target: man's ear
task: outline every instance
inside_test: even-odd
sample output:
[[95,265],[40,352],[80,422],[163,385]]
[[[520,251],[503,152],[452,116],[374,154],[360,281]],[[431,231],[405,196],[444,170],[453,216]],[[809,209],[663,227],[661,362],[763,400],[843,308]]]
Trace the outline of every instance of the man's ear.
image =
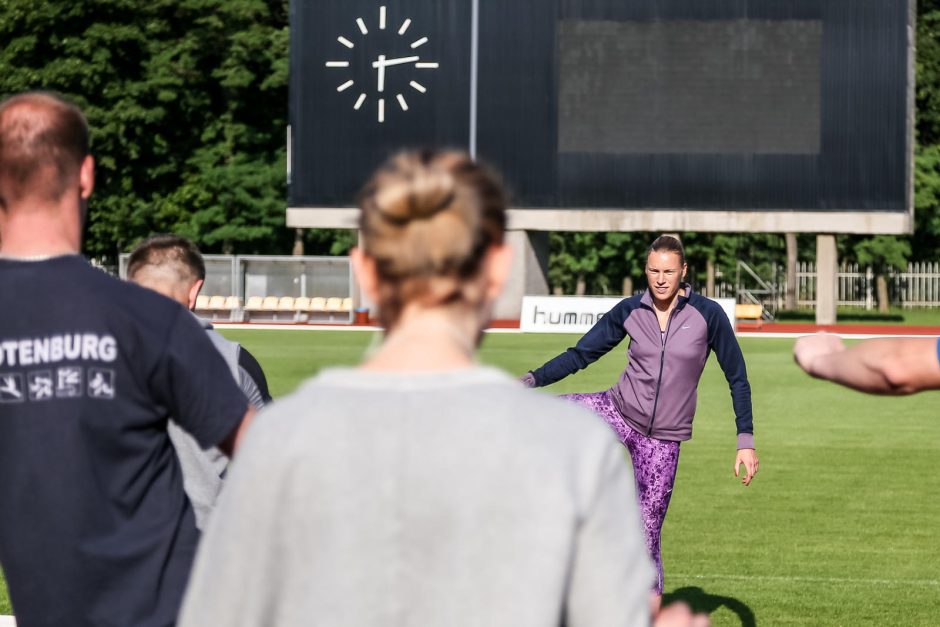
[[355,276],[363,293],[370,302],[377,303],[378,299],[378,280],[375,260],[367,255],[361,248],[355,247],[350,250],[351,261]]
[[79,184],[80,198],[86,200],[90,197],[94,189],[95,175],[94,169],[95,167],[94,159],[91,155],[87,155],[83,160],[79,172]]
[[191,311],[195,311],[196,302],[199,294],[204,284],[204,280],[199,279],[195,281],[189,290],[188,297],[188,307]]
[[506,243],[492,246],[487,250],[483,270],[487,284],[486,289],[486,300],[491,303],[501,294],[510,275],[513,255],[513,251],[510,245]]

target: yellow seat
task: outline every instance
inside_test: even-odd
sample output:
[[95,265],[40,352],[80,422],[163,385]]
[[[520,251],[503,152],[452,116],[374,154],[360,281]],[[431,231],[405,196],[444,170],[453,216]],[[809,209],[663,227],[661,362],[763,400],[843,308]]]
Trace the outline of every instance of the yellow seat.
[[349,297],[342,299],[340,310],[348,312],[352,310],[352,298]]
[[208,308],[212,310],[221,310],[225,309],[225,297],[220,295],[210,296],[208,304]]
[[259,296],[253,296],[249,297],[245,306],[245,310],[254,311],[261,310],[263,302],[263,298]]
[[277,305],[277,310],[283,312],[293,312],[295,308],[295,301],[294,297],[288,296],[284,296],[279,299]]
[[331,297],[326,299],[325,310],[335,312],[341,311],[342,303],[342,299],[337,297]]
[[294,299],[294,310],[303,312],[309,310],[311,298],[307,297],[298,297]]
[[204,295],[197,296],[196,307],[197,310],[203,310],[208,309],[210,300],[208,296]]
[[266,296],[263,300],[261,306],[261,311],[277,311],[278,307],[278,297],[274,296]]
[[309,310],[312,311],[324,311],[326,308],[326,299],[322,297],[315,297],[311,299]]
[[763,306],[759,304],[737,304],[735,307],[735,318],[738,320],[746,320],[756,322],[759,329],[762,325],[763,319]]
[[224,309],[231,310],[237,309],[240,305],[240,299],[235,296],[229,296],[225,298]]

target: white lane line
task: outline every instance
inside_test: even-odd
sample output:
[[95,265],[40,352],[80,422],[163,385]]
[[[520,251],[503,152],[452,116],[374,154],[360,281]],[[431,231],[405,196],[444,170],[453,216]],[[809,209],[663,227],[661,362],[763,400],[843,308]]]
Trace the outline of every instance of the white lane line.
[[329,68],[344,68],[349,67],[349,61],[327,61],[325,65]]
[[409,85],[413,87],[413,88],[421,93],[425,93],[427,91],[425,87],[415,81],[410,81]]
[[338,92],[341,92],[345,90],[354,84],[354,80],[349,80],[344,83],[338,86],[337,89]]
[[930,579],[876,579],[800,576],[738,575],[715,574],[707,575],[673,574],[671,577],[682,579],[709,580],[756,581],[807,583],[822,583],[868,585],[887,585],[933,587],[940,587],[940,580]]
[[399,36],[400,35],[404,35],[405,33],[408,29],[412,21],[409,17],[408,19],[405,19],[400,28],[398,31]]
[[397,94],[397,99],[403,111],[407,111],[408,110],[408,106],[402,94]]
[[365,93],[361,93],[355,104],[353,108],[356,110],[359,110],[366,99],[366,97],[367,97]]
[[338,42],[350,49],[354,48],[354,44],[349,40],[346,38],[342,36],[341,36],[337,38]]
[[414,49],[419,47],[424,44],[428,41],[428,37],[425,36],[415,41],[411,44],[411,48]]
[[356,22],[362,34],[364,35],[368,34],[368,30],[362,18],[361,17],[356,19]]

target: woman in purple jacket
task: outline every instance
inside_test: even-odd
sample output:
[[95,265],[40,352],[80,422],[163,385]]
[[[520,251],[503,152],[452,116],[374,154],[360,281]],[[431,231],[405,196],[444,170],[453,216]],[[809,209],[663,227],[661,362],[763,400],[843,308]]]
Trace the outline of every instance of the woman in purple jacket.
[[741,464],[745,465],[744,485],[748,485],[758,470],[758,459],[754,447],[750,391],[744,359],[727,316],[717,303],[697,294],[683,280],[687,270],[683,247],[678,238],[662,235],[650,247],[646,268],[649,288],[645,293],[622,300],[571,348],[522,378],[529,387],[547,386],[590,365],[629,336],[628,365],[615,386],[603,392],[564,395],[600,415],[616,432],[631,455],[646,533],[647,547],[658,573],[653,602],[658,603],[663,591],[663,573],[660,548],[661,530],[675,480],[681,440],[690,439],[697,396],[697,386],[709,354],[713,350],[730,386],[737,427],[737,453],[734,473],[738,477]]

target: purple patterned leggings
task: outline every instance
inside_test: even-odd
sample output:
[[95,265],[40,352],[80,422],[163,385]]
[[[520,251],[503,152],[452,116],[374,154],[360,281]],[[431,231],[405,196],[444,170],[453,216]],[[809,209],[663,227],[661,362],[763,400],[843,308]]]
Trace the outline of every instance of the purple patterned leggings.
[[607,391],[594,393],[562,395],[562,397],[585,407],[601,417],[613,428],[621,442],[627,447],[632,460],[640,509],[644,524],[648,552],[657,570],[657,580],[653,590],[658,595],[663,595],[664,581],[661,554],[661,530],[672,493],[676,474],[680,447],[680,442],[660,440],[645,436],[626,424]]

